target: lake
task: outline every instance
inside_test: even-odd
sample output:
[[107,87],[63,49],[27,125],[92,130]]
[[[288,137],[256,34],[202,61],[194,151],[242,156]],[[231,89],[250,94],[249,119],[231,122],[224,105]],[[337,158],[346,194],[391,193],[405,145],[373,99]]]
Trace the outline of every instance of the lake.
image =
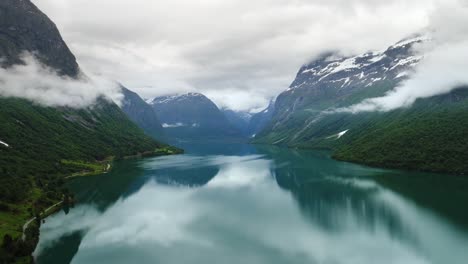
[[381,264],[468,263],[468,182],[466,177],[405,172],[372,168],[332,160],[327,152],[246,145],[186,145],[187,154],[116,162],[111,172],[104,175],[76,178],[69,182],[69,187],[76,195],[78,202],[72,210],[62,211],[48,218],[41,228],[40,242],[35,252],[36,261],[41,264],[66,263],[244,263]]

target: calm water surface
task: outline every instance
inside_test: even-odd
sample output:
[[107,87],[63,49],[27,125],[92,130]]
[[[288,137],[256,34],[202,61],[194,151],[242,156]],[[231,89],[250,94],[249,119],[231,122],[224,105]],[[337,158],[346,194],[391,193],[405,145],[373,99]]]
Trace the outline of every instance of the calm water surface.
[[77,195],[79,203],[67,213],[61,212],[47,219],[41,230],[40,242],[35,253],[39,264],[66,263],[228,263],[257,263],[378,264],[468,263],[468,184],[465,178],[443,175],[420,174],[369,168],[331,160],[328,153],[243,145],[216,145],[202,146],[188,145],[186,155],[117,162],[110,174],[74,179],[69,186]]

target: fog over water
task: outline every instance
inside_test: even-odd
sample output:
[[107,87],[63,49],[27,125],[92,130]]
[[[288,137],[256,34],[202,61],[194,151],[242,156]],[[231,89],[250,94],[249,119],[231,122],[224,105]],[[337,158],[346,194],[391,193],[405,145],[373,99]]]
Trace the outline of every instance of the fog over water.
[[236,156],[226,150],[225,155],[197,154],[129,161],[118,164],[109,175],[78,179],[70,184],[77,191],[80,203],[67,214],[59,213],[47,219],[41,230],[41,240],[35,253],[39,263],[58,263],[65,258],[74,263],[173,263],[381,263],[464,263],[468,256],[466,249],[468,238],[466,226],[455,224],[448,216],[424,206],[394,191],[375,180],[374,176],[383,174],[398,175],[403,173],[369,168],[333,161],[321,152],[302,152],[274,148],[258,151],[241,151]]

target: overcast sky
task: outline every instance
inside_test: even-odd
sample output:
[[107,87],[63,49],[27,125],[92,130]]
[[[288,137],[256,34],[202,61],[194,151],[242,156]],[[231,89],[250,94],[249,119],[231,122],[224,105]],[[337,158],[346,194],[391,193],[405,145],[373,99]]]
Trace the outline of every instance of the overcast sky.
[[270,99],[286,89],[293,80],[300,66],[326,50],[339,50],[345,54],[359,53],[371,50],[380,50],[407,36],[425,29],[428,25],[432,14],[441,0],[220,0],[33,0],[56,24],[85,71],[119,81],[146,98],[162,95],[195,91],[203,93],[215,101],[219,106],[242,110],[264,107]]

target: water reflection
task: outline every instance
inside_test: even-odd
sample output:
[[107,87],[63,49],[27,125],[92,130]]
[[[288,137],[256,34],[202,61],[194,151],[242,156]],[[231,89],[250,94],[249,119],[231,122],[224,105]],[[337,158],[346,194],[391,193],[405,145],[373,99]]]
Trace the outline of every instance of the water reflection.
[[[468,242],[466,233],[436,213],[404,197],[375,180],[375,175],[389,172],[329,160],[327,153],[287,150],[276,148],[260,148],[254,156],[250,150],[248,155],[187,155],[159,158],[123,164],[121,173],[116,166],[111,181],[100,178],[82,179],[72,185],[80,195],[82,203],[67,214],[58,214],[48,219],[41,231],[40,243],[36,251],[39,263],[63,263],[63,259],[72,259],[72,263],[177,263],[344,263],[348,264],[387,263],[464,263],[468,256],[464,249]],[[86,180],[94,185],[86,185]],[[81,240],[77,244],[77,234]]]

